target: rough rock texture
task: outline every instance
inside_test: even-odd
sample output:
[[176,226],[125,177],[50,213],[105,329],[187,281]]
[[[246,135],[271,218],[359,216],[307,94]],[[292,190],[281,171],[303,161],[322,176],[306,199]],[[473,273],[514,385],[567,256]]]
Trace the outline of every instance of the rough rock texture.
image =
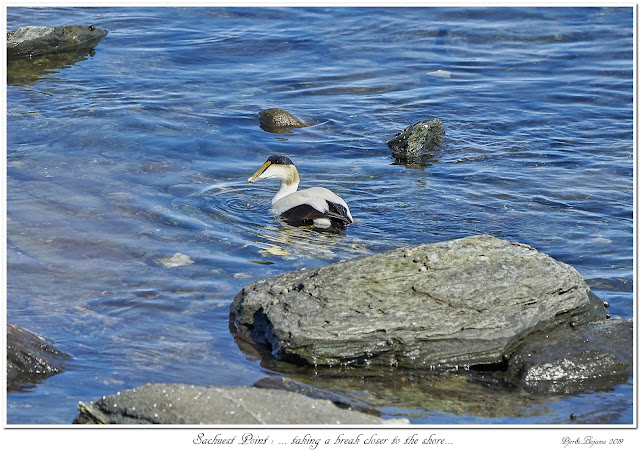
[[51,341],[28,330],[8,323],[7,328],[7,391],[15,391],[58,373],[64,371],[64,362],[72,357],[58,350]]
[[445,131],[442,122],[438,119],[429,119],[420,121],[406,128],[386,143],[392,150],[392,154],[398,163],[421,163],[425,156],[434,151],[445,135]]
[[605,317],[604,308],[575,269],[525,245],[512,243],[489,236],[478,236],[424,245],[354,259],[315,269],[298,271],[256,281],[239,292],[231,306],[231,318],[242,338],[268,345],[277,357],[314,365],[360,364],[371,365],[378,364],[414,368],[442,368],[501,362],[505,354],[511,354],[526,336],[535,332],[570,327]]
[[633,321],[620,319],[594,322],[574,328],[562,329],[546,334],[536,334],[511,356],[507,373],[513,382],[524,387],[530,393],[573,394],[593,390],[608,389],[619,384],[626,383],[629,377],[633,375]]
[[273,133],[286,133],[289,129],[307,127],[302,121],[290,113],[280,108],[270,108],[261,111],[258,113],[261,128],[266,131]]
[[88,403],[79,402],[78,407],[81,413],[74,421],[75,424],[382,424],[386,421],[374,416],[339,408],[329,401],[309,398],[298,393],[249,387],[202,387],[177,384],[148,384]]
[[88,49],[96,45],[109,32],[92,26],[69,26],[55,27],[33,26],[22,27],[15,31],[7,33],[7,55],[8,59],[35,56],[50,53],[55,53],[83,49]]

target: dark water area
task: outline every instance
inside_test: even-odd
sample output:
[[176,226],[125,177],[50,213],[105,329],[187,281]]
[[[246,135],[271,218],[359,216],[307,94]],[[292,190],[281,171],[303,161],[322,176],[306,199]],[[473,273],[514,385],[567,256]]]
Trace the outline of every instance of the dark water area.
[[[339,389],[372,403],[388,417],[408,417],[415,424],[544,424],[565,422],[573,412],[596,412],[600,422],[626,424],[633,422],[633,380],[607,391],[522,401],[522,408],[454,409],[445,403],[417,401],[413,392],[420,384],[393,377],[356,388],[288,366],[273,367],[240,351],[229,329],[229,306],[236,293],[255,279],[409,245],[486,234],[524,243],[576,268],[585,279],[599,282],[594,292],[609,303],[613,318],[633,318],[633,9],[629,8],[7,8],[7,32],[28,25],[94,24],[109,31],[92,53],[28,79],[9,79],[7,97],[7,320],[53,339],[61,350],[74,356],[64,373],[7,396],[8,424],[69,424],[77,416],[76,404],[147,383],[173,382],[200,385],[251,385],[267,375],[280,374]],[[299,167],[301,187],[326,186],[348,201],[355,221],[343,235],[281,224],[268,210],[277,185],[266,181],[250,185],[246,181],[270,154],[285,154]],[[396,165],[386,142],[405,127],[429,117],[442,119],[447,135],[438,152],[421,168]],[[281,135],[261,130],[257,113],[272,106],[286,109],[313,126]],[[167,259],[179,253],[189,258],[172,267]],[[487,394],[499,404],[500,390]]]

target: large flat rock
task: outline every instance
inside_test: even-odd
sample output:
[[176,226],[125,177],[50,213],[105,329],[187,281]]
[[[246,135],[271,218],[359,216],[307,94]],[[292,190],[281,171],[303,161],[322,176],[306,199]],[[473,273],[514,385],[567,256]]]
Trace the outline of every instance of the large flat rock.
[[219,386],[203,387],[178,384],[148,384],[136,388],[110,395],[89,403],[80,402],[78,406],[81,413],[73,422],[77,424],[381,424],[387,421],[375,416],[337,407],[330,401],[323,399],[312,399],[301,394],[279,390],[263,389],[251,387],[229,387]]
[[319,268],[298,271],[256,281],[239,292],[231,306],[231,317],[241,339],[267,345],[275,355],[281,358],[313,365],[387,365],[411,368],[448,368],[501,362],[504,355],[510,355],[527,336],[535,332],[574,327],[605,316],[604,308],[575,269],[527,246],[487,236],[477,236],[399,249],[376,255],[361,257]]

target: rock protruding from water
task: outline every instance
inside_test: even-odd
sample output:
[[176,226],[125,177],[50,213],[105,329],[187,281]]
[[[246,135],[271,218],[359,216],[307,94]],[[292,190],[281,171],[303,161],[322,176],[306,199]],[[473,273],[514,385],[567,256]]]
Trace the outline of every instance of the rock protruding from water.
[[489,236],[477,236],[416,246],[358,258],[314,269],[297,271],[253,282],[236,296],[231,306],[231,315],[241,339],[266,345],[280,358],[312,365],[379,365],[412,368],[448,368],[501,362],[504,355],[510,355],[526,337],[534,332],[565,329],[605,317],[604,308],[575,269],[525,245],[506,241]]
[[7,328],[7,391],[17,391],[26,386],[34,384],[53,375],[64,371],[64,363],[71,357],[55,347],[52,341],[23,328],[8,323]]
[[105,30],[92,26],[74,26],[57,27],[35,26],[22,27],[17,30],[7,33],[7,55],[9,59],[35,56],[50,53],[56,53],[93,48],[101,39],[109,33]]
[[308,126],[291,113],[279,108],[269,108],[259,112],[260,127],[264,130],[273,133],[287,133],[290,129],[307,127]]
[[332,402],[322,399],[313,399],[300,394],[286,391],[245,387],[229,387],[217,386],[203,387],[178,384],[149,384],[112,395],[103,397],[90,403],[79,402],[78,407],[81,413],[74,419],[74,424],[381,424],[386,422],[375,416],[338,408]]
[[626,383],[629,377],[633,376],[633,324],[631,320],[619,319],[615,320],[599,321],[573,328],[557,330],[547,334],[538,334],[530,339],[510,357],[510,362],[507,373],[513,383],[523,386],[529,392],[537,394],[572,394],[585,392],[589,390],[608,390],[616,385]]
[[392,155],[398,163],[407,164],[416,164],[423,163],[435,150],[445,135],[444,127],[440,119],[430,119],[420,121],[406,128],[399,133],[387,143],[392,150]]

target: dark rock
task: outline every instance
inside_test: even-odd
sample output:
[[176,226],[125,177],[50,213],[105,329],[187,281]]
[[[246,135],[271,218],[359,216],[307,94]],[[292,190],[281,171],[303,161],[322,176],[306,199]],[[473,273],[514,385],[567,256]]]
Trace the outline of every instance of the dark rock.
[[149,384],[108,396],[89,403],[79,402],[78,407],[81,413],[74,419],[74,424],[381,424],[386,422],[380,418],[362,413],[338,408],[330,401],[310,398],[300,394],[286,391],[255,388],[251,387],[222,387],[218,386],[202,387],[177,384]]
[[242,290],[231,304],[231,319],[242,338],[269,346],[273,354],[280,358],[312,365],[377,365],[413,368],[447,368],[501,362],[504,354],[510,355],[526,337],[534,332],[565,328],[573,321],[578,325],[605,317],[602,302],[594,295],[576,270],[526,245],[512,243],[489,236],[479,236],[443,242],[420,245],[410,249],[398,249],[381,254],[362,257],[315,269],[298,271],[256,281]]
[[507,376],[512,382],[522,386],[529,392],[537,394],[571,394],[580,393],[590,390],[607,390],[616,385],[625,383],[633,374],[633,324],[631,320],[599,321],[582,325],[574,329],[561,329],[548,333],[539,333],[527,338],[526,343],[511,356]]
[[109,32],[92,26],[69,26],[55,27],[33,26],[22,27],[15,31],[7,33],[7,55],[8,59],[36,56],[51,53],[55,53],[93,48]]
[[260,125],[263,130],[273,133],[287,133],[292,128],[299,128],[308,127],[302,121],[290,113],[280,108],[269,108],[259,112]]
[[442,123],[439,119],[421,120],[420,121],[406,128],[401,132],[395,135],[387,144],[392,150],[392,156],[396,158],[396,161],[403,164],[408,163],[422,163],[430,154],[434,152],[445,135],[445,131]]
[[64,362],[72,357],[64,353],[56,348],[51,340],[47,339],[25,329],[8,323],[7,328],[7,391],[18,391],[60,372],[64,371]]

